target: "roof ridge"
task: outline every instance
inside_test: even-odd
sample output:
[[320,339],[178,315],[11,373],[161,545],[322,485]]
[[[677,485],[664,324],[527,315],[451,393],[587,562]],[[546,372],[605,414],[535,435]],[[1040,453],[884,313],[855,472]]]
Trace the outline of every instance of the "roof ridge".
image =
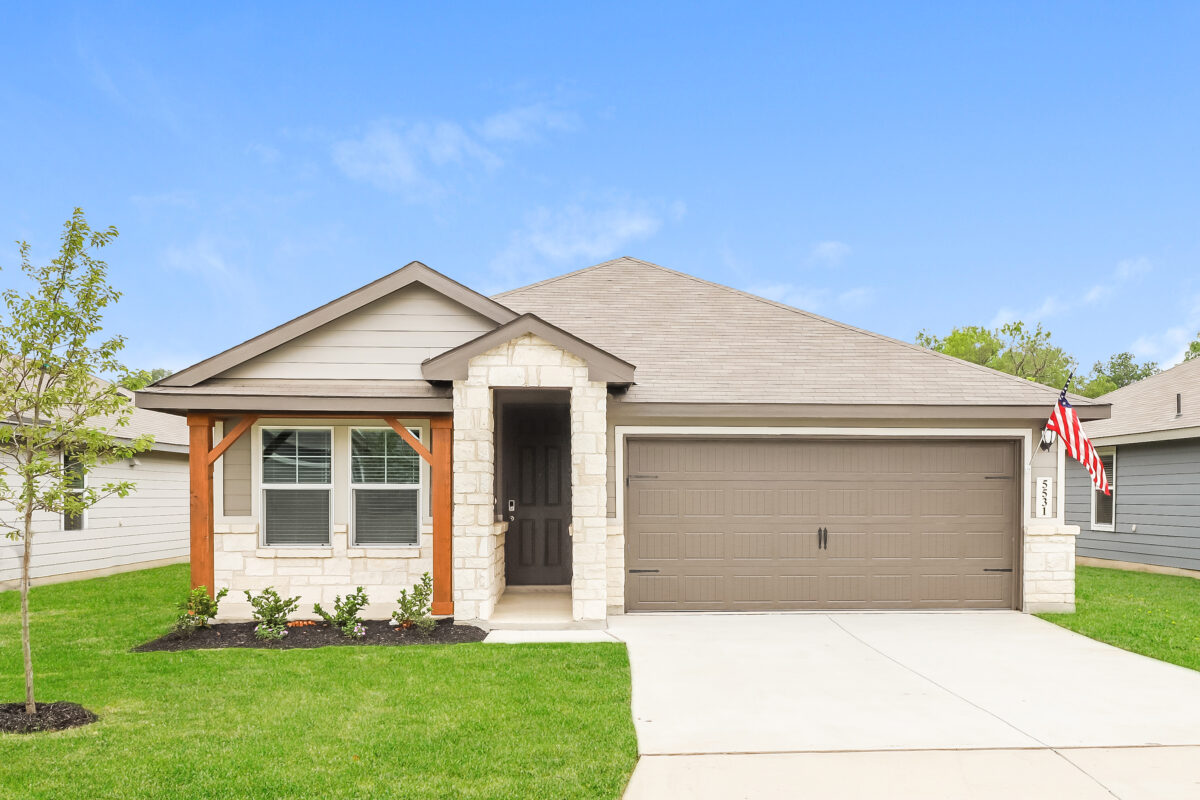
[[[615,264],[622,261],[632,261],[649,264],[628,256],[621,256],[594,265],[582,268],[576,270],[502,292],[493,295],[492,299],[504,297],[528,290],[541,287],[558,281]],[[651,263],[650,266],[658,266]]]
[[[607,266],[619,261],[631,261],[708,286],[803,316],[812,320],[895,344],[992,375],[1019,382],[1023,385],[1041,387],[1048,392],[1058,393],[1053,387],[1000,371],[908,342],[863,329],[770,299],[641,259],[626,256],[558,277],[563,279],[589,270]],[[1094,399],[1071,394],[1085,405],[1096,404]]]

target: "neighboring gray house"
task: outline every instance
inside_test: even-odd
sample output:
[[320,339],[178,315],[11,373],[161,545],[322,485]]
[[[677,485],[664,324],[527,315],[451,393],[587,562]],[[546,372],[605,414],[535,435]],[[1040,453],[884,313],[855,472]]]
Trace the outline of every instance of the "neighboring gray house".
[[1200,359],[1187,362],[1097,399],[1111,403],[1111,418],[1087,422],[1084,426],[1100,454],[1114,489],[1111,498],[1094,491],[1083,467],[1072,460],[1069,465],[1066,504],[1067,522],[1080,527],[1077,543],[1078,563],[1168,572],[1187,570],[1200,578]]
[[[126,460],[100,465],[79,477],[83,484],[132,479],[138,488],[126,498],[108,496],[79,517],[40,512],[36,514],[32,574],[35,583],[50,583],[186,561],[188,556],[188,514],[189,506],[187,426],[178,416],[134,408],[128,426],[113,430],[123,439],[150,433],[156,438],[152,450]],[[23,543],[0,536],[0,591],[18,587]],[[15,518],[14,509],[0,505],[0,516],[7,522]]]

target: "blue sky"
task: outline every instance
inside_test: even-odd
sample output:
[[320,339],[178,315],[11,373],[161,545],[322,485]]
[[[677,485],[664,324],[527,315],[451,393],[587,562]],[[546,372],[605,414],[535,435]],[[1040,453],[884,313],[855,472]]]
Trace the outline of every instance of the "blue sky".
[[1169,363],[1200,326],[1200,4],[745,4],[545,3],[44,5],[0,6],[0,286],[17,282],[15,239],[28,239],[39,257],[50,257],[60,224],[77,204],[95,225],[117,225],[122,237],[104,252],[123,296],[109,327],[128,336],[130,365],[182,368],[416,259],[482,291],[499,291],[621,255],[633,255],[910,341],[922,327],[941,333],[956,325],[1040,320],[1086,365],[1121,349]]

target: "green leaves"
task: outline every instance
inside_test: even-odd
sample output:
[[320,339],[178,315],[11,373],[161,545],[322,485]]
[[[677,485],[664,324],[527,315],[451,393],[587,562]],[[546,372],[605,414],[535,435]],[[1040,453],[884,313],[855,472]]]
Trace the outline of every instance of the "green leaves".
[[[1008,323],[994,330],[978,326],[956,327],[946,337],[938,337],[923,330],[917,334],[916,343],[923,347],[1059,389],[1064,386],[1068,378],[1077,368],[1078,360],[1052,342],[1051,333],[1043,329],[1040,323],[1030,330],[1022,321]],[[1089,397],[1095,397],[1159,372],[1155,362],[1137,363],[1131,353],[1125,352],[1110,357],[1107,362],[1095,362],[1092,375],[1075,376],[1073,391]],[[1194,345],[1200,356],[1200,340]]]
[[152,446],[151,437],[119,437],[120,429],[127,426],[132,407],[129,397],[117,386],[93,377],[97,374],[126,372],[118,359],[125,338],[102,336],[103,311],[121,296],[107,281],[107,264],[93,254],[118,236],[116,229],[93,230],[78,207],[63,227],[58,255],[47,264],[34,265],[27,242],[19,243],[21,268],[32,288],[24,292],[11,288],[0,293],[0,414],[13,423],[0,428],[0,500],[16,505],[23,518],[9,527],[9,535],[28,535],[23,517],[35,511],[77,514],[109,495],[125,496],[135,488],[129,481],[79,486],[66,469],[65,453],[86,472],[101,463],[128,458]]

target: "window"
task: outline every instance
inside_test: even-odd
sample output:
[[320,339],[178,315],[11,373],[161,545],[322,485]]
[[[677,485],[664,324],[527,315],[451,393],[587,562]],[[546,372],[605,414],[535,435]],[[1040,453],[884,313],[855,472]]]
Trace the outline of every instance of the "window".
[[1097,452],[1108,479],[1111,495],[1105,495],[1093,487],[1092,525],[1094,529],[1109,530],[1114,530],[1115,516],[1115,503],[1117,491],[1116,480],[1116,458],[1115,449],[1105,452],[1098,450]]
[[[80,495],[86,486],[86,471],[83,465],[76,457],[63,453],[63,469],[67,493],[76,496]],[[68,531],[79,531],[84,529],[84,514],[82,511],[77,513],[63,512],[63,530]]]
[[264,501],[264,541],[267,546],[327,546],[330,542],[330,527],[332,472],[332,432],[328,429],[265,429],[261,430],[262,442],[262,478]]
[[[356,546],[417,545],[420,541],[420,514],[421,472],[420,457],[394,430],[377,428],[357,428],[351,430],[351,484],[353,500],[353,541]],[[416,438],[420,439],[420,430],[408,429]]]

